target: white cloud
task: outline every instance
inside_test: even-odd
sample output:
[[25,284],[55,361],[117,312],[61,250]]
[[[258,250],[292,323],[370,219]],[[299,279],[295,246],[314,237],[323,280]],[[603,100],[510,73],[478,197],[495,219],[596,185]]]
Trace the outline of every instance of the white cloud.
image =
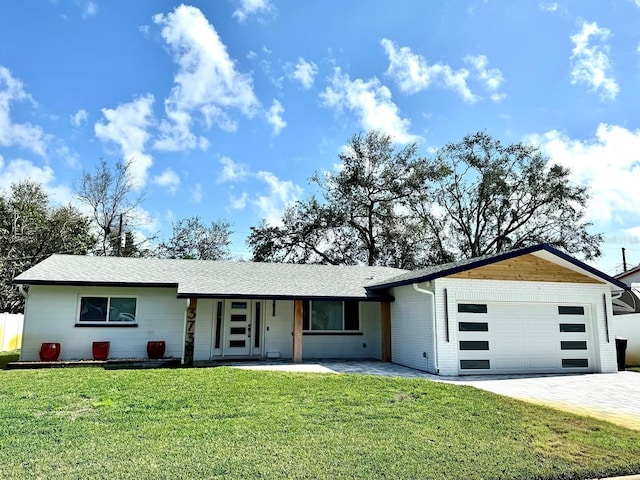
[[638,193],[638,185],[640,185],[640,130],[632,131],[620,126],[600,124],[597,129],[594,138],[583,140],[569,138],[566,134],[553,130],[542,135],[532,136],[531,141],[540,145],[553,161],[570,168],[572,172],[572,180],[579,184],[590,186],[592,198],[586,214],[591,221],[610,222],[622,225],[631,218],[637,224],[640,220],[640,212],[637,205]]
[[390,63],[386,73],[396,81],[402,92],[409,94],[416,93],[429,87],[433,84],[455,91],[468,103],[475,103],[480,98],[472,93],[467,83],[470,72],[464,68],[455,71],[448,65],[438,63],[430,65],[422,56],[413,53],[410,48],[406,47],[397,48],[394,42],[385,38],[380,41],[387,53]]
[[147,171],[152,164],[152,157],[145,153],[145,145],[150,137],[149,129],[152,125],[153,119],[152,106],[154,102],[154,95],[148,94],[138,98],[131,102],[119,105],[114,109],[103,108],[102,110],[106,123],[97,122],[94,127],[96,136],[103,141],[111,141],[119,145],[124,161],[131,161],[131,172],[134,185],[140,189],[146,182]]
[[272,127],[272,132],[274,136],[278,136],[281,131],[287,124],[282,117],[282,113],[284,113],[284,108],[278,100],[274,99],[271,107],[266,113],[267,121]]
[[235,18],[241,23],[245,21],[250,15],[261,13],[268,13],[274,11],[275,7],[271,4],[270,0],[239,0],[240,6],[236,9],[232,15]]
[[51,139],[51,135],[45,134],[40,126],[29,124],[31,123],[13,123],[11,116],[11,106],[13,103],[25,101],[35,105],[33,98],[24,89],[23,83],[18,79],[12,76],[10,71],[6,67],[0,66],[0,146],[18,146],[42,156],[45,156],[48,143]]
[[346,109],[352,112],[359,117],[359,122],[365,130],[378,129],[390,135],[395,142],[404,143],[414,141],[417,137],[409,133],[410,120],[400,117],[398,108],[392,100],[392,96],[390,90],[379,82],[375,77],[368,81],[357,79],[353,81],[337,67],[328,87],[320,95],[324,106],[332,108],[339,113]]
[[502,101],[507,96],[504,94],[499,92],[500,87],[504,81],[504,78],[501,71],[496,68],[488,68],[488,58],[484,55],[473,56],[469,55],[464,60],[472,65],[475,70],[475,77],[482,82],[484,86],[490,93],[492,100],[496,102]]
[[19,158],[5,162],[0,154],[0,189],[7,191],[12,184],[27,180],[34,181],[41,184],[52,200],[62,205],[72,202],[76,198],[69,187],[58,185],[54,185],[55,175],[53,170],[48,164],[41,167],[34,164],[32,161]]
[[77,0],[78,6],[80,7],[81,11],[82,18],[86,18],[97,15],[98,11],[98,7],[95,0]]
[[219,163],[223,166],[222,170],[218,176],[216,183],[235,182],[241,181],[246,178],[248,173],[246,165],[235,162],[229,157],[224,156],[220,158]]
[[202,200],[204,195],[202,190],[202,186],[200,183],[196,183],[194,187],[192,192],[191,197],[193,203],[197,204],[201,203]]
[[229,208],[233,210],[241,210],[245,208],[247,203],[248,198],[248,194],[245,192],[243,192],[240,197],[234,197],[236,196],[230,194],[229,199],[230,197],[230,201]]
[[557,1],[552,3],[540,3],[539,6],[540,10],[546,11],[552,13],[557,11],[558,9],[558,5]]
[[70,117],[71,122],[74,127],[79,128],[86,124],[88,121],[88,113],[86,110],[82,109],[75,114]]
[[161,34],[173,54],[178,70],[174,77],[174,86],[169,97],[165,101],[165,110],[169,120],[162,122],[160,129],[161,137],[154,147],[163,150],[178,150],[195,148],[199,142],[190,130],[193,112],[201,114],[208,127],[215,124],[224,130],[233,131],[237,129],[237,123],[229,114],[229,110],[235,109],[251,119],[259,109],[259,103],[254,93],[250,75],[239,73],[234,62],[229,55],[217,32],[198,8],[182,5],[167,15],[158,14],[153,17],[153,22],[162,27]]
[[575,43],[570,59],[572,68],[571,79],[571,84],[584,84],[590,87],[591,91],[598,93],[602,100],[615,100],[619,90],[618,84],[611,74],[611,65],[609,59],[609,45],[602,43],[598,45],[590,44],[591,40],[604,42],[612,35],[608,28],[599,28],[596,22],[591,23],[584,21],[579,32],[569,38]]
[[258,196],[253,202],[258,208],[261,214],[270,225],[276,225],[280,223],[283,211],[286,206],[299,198],[303,192],[302,188],[291,181],[285,181],[281,180],[271,172],[261,171],[256,174],[256,177],[267,185],[268,189],[267,194]]
[[153,183],[166,188],[171,194],[175,194],[180,184],[180,178],[173,169],[167,168],[162,174],[157,176],[153,178]]
[[297,63],[291,72],[290,71],[289,77],[298,81],[299,81],[304,89],[310,89],[313,85],[315,76],[318,72],[318,66],[313,62],[307,62],[304,58],[300,57]]

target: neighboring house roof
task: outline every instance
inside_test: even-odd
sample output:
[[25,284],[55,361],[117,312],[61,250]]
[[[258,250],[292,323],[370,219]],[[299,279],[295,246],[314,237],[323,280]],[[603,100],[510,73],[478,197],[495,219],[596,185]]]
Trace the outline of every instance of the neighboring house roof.
[[366,291],[366,286],[399,275],[407,270],[383,267],[318,265],[187,260],[60,255],[56,254],[17,276],[13,282],[20,284],[98,286],[164,287],[175,287],[179,297],[215,297],[294,298],[391,299],[383,292]]
[[624,281],[627,277],[640,273],[640,265],[637,266],[616,275],[615,276],[616,279]]
[[573,270],[577,270],[593,278],[599,279],[613,287],[624,289],[628,288],[625,284],[574,258],[546,244],[540,244],[506,252],[479,257],[433,266],[418,270],[401,274],[393,278],[384,280],[368,287],[370,291],[384,290],[389,288],[424,282],[451,275],[498,262],[529,254],[535,254],[543,258]]

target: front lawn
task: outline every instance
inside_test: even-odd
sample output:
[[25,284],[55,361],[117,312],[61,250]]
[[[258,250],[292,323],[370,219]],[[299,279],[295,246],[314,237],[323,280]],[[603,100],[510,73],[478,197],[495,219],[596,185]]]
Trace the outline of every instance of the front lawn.
[[91,368],[0,371],[0,477],[5,478],[327,478],[531,479],[540,478],[576,479],[640,472],[640,434],[611,424],[509,399],[469,387],[434,383],[418,379],[397,379],[369,376],[245,371],[223,367],[203,369],[114,370]]
[[0,370],[6,368],[7,364],[11,362],[14,362],[19,360],[19,350],[15,350],[11,351],[8,351],[0,352]]

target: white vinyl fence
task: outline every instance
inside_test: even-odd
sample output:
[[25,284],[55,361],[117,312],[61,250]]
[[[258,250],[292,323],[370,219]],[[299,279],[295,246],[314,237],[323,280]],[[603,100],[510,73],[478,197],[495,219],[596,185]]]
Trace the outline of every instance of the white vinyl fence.
[[640,314],[629,314],[627,315],[619,315],[613,316],[616,337],[625,337],[628,341],[626,355],[626,364],[630,366],[640,366]]
[[19,349],[22,343],[23,323],[24,318],[23,314],[0,313],[0,351],[9,351]]

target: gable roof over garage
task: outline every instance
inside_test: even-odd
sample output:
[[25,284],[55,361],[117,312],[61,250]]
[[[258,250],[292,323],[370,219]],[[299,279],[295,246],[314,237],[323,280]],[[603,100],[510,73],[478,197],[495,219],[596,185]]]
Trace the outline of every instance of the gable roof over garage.
[[[495,279],[524,280],[539,280],[584,283],[604,283],[617,290],[625,290],[629,288],[618,280],[546,244],[541,244],[496,254],[433,266],[418,270],[401,274],[397,276],[369,286],[368,290],[377,291],[407,285],[429,281],[444,277],[483,278],[481,274],[477,274],[481,269],[490,267],[500,263],[512,269],[508,278],[497,278],[495,272],[486,274]],[[531,256],[541,260],[540,264],[547,262],[553,264],[557,267],[555,273],[556,279],[552,280],[551,272],[543,272],[539,264],[538,269],[539,275],[536,279],[535,269],[523,269],[519,273],[516,264],[506,265],[511,260],[531,259]]]

